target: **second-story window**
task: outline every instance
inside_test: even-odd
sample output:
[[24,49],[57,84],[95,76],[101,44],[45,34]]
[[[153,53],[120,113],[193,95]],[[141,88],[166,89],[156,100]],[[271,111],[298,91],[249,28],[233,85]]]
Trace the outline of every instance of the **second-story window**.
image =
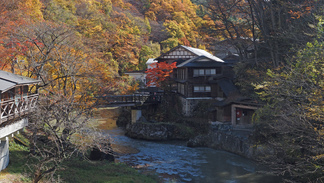
[[216,69],[194,69],[193,72],[193,76],[196,77],[201,76],[205,76],[216,75]]
[[194,92],[211,92],[211,87],[209,86],[194,86]]
[[216,73],[216,69],[205,69],[205,75],[215,75]]

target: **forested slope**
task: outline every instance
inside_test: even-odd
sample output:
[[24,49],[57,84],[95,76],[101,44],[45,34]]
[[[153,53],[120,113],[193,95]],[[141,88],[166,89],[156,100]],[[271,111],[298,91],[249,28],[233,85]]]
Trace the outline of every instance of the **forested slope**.
[[[273,167],[281,165],[277,172],[294,177],[296,181],[320,181],[323,173],[323,146],[322,142],[323,102],[323,59],[321,51],[323,44],[323,2],[314,0],[277,0],[271,1],[255,0],[120,0],[0,0],[0,69],[42,80],[38,88],[41,95],[40,99],[42,104],[49,104],[40,107],[40,113],[31,120],[31,128],[40,133],[66,140],[66,135],[76,134],[75,128],[84,125],[85,120],[79,116],[90,113],[94,96],[106,94],[123,94],[134,91],[138,85],[122,74],[126,71],[145,69],[147,58],[154,58],[180,44],[214,51],[217,44],[226,43],[236,49],[241,61],[235,68],[237,74],[236,83],[242,93],[264,103],[265,107],[259,110],[255,118],[258,129],[259,143],[272,146],[275,151],[274,156],[263,160],[270,164],[274,162]],[[53,157],[60,157],[62,153],[59,147]],[[79,125],[70,126],[72,121]],[[55,116],[66,116],[59,119]],[[64,128],[68,134],[62,133]],[[52,125],[54,120],[57,125]]]

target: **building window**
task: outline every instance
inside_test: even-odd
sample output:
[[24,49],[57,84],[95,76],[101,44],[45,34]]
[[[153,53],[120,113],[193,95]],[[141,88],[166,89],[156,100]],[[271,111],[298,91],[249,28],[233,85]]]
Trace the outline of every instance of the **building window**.
[[206,70],[206,75],[215,75],[216,73],[216,69],[206,69],[205,72]]
[[194,76],[198,76],[198,72],[199,74],[198,70],[199,69],[194,69]]
[[193,75],[194,77],[201,76],[205,76],[216,75],[216,69],[194,69],[193,71]]
[[194,92],[211,92],[211,87],[209,86],[194,86]]
[[204,75],[204,69],[199,69],[199,75],[202,76]]

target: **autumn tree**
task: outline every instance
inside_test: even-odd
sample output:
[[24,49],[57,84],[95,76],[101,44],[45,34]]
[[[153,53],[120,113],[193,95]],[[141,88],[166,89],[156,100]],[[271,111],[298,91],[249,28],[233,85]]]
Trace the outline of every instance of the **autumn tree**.
[[39,0],[25,0],[27,1],[20,0],[16,0],[12,1],[8,0],[4,0],[0,2],[0,55],[1,59],[0,64],[0,69],[12,70],[15,63],[19,59],[17,53],[16,46],[19,46],[12,33],[15,28],[29,23],[35,21],[42,21],[41,4]]
[[25,59],[25,62],[17,63],[16,71],[24,75],[41,80],[41,82],[38,86],[39,95],[39,107],[37,111],[31,115],[28,128],[31,145],[30,150],[33,158],[30,167],[32,171],[33,182],[38,182],[44,177],[53,177],[55,171],[59,169],[62,162],[69,158],[76,153],[84,153],[89,148],[97,146],[100,147],[101,140],[108,142],[106,140],[87,125],[87,120],[91,117],[91,113],[94,103],[92,94],[95,90],[92,81],[95,75],[92,71],[94,65],[90,61],[84,52],[84,48],[82,42],[75,32],[67,27],[47,22],[43,22],[19,27],[13,33],[19,46],[16,50],[20,57]]
[[249,1],[249,6],[250,6],[255,19],[255,23],[260,33],[260,38],[265,41],[266,45],[266,51],[271,54],[269,55],[274,66],[275,67],[279,66],[284,60],[285,56],[288,56],[295,53],[291,51],[292,47],[304,46],[307,42],[311,40],[315,33],[314,27],[317,21],[315,15],[318,11],[321,6],[320,2],[306,0],[302,1],[268,1],[270,2],[262,1],[256,1],[253,0]]
[[254,61],[265,61],[272,62],[274,68],[275,67],[279,66],[284,60],[286,56],[294,54],[291,50],[292,47],[296,47],[304,45],[309,41],[314,34],[314,29],[312,25],[316,25],[315,13],[319,11],[321,4],[319,1],[311,1],[307,0],[301,1],[286,1],[280,0],[274,1],[252,0],[242,1],[244,0],[232,0],[228,1],[212,0],[208,0],[205,4],[206,12],[205,19],[209,25],[214,25],[210,28],[207,28],[208,34],[212,34],[216,36],[220,36],[224,39],[229,39],[240,51],[241,57],[245,59],[248,58],[244,54],[244,48],[241,43],[245,43],[239,38],[247,38],[253,40],[253,47],[256,52],[254,55],[260,57]]
[[225,44],[237,49],[241,62],[235,66],[236,76],[236,83],[247,96],[258,98],[253,91],[252,83],[260,83],[265,78],[267,69],[280,67],[286,65],[286,59],[295,54],[296,50],[304,46],[315,36],[317,20],[315,19],[317,13],[320,13],[322,4],[320,1],[293,1],[295,0],[287,1],[278,0],[274,1],[252,0],[232,0],[226,1],[214,0],[200,1],[203,6],[202,10],[204,33],[211,36],[211,40],[215,46]]
[[[213,41],[217,42],[225,40],[227,44],[231,45],[237,49],[241,59],[247,59],[248,57],[249,51],[258,37],[255,24],[255,20],[253,18],[253,11],[252,13],[247,1],[237,0],[222,1],[220,0],[209,0],[202,4],[204,8],[204,20],[202,23],[204,28],[203,32],[213,38]],[[215,44],[221,44],[220,42]]]
[[[203,37],[200,36],[198,31],[200,27],[202,19],[196,14],[197,6],[189,0],[182,0],[184,1],[176,0],[167,1],[151,0],[146,0],[144,6],[144,15],[152,21],[161,22],[165,28],[165,33],[166,31],[168,37],[164,40],[160,40],[162,47],[162,52],[165,52],[179,44],[196,47],[202,44]],[[161,32],[161,30],[152,29],[153,35],[155,35],[154,32],[157,31]],[[158,34],[160,37],[161,33]]]
[[153,63],[152,67],[154,68],[147,69],[146,74],[147,72],[146,80],[147,78],[147,85],[149,86],[162,87],[163,89],[167,89],[168,86],[170,81],[170,77],[173,71],[176,67],[176,62],[174,62],[171,64],[169,64],[165,62],[162,62],[158,63]]
[[131,70],[146,70],[147,66],[146,63],[148,59],[153,58],[157,58],[160,54],[160,44],[156,43],[150,43],[150,44],[142,46],[139,55],[139,64]]

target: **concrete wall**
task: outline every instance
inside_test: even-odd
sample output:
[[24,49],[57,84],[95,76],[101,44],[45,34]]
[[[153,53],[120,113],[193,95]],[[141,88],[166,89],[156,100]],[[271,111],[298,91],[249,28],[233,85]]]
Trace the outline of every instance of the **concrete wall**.
[[9,138],[8,137],[3,140],[1,140],[0,147],[0,171],[4,169],[8,166],[9,162],[9,140],[8,140]]
[[132,124],[136,123],[137,119],[138,121],[139,119],[142,115],[142,110],[140,110],[132,109],[131,112],[131,122]]
[[23,118],[23,119],[17,121],[9,125],[3,126],[5,127],[0,128],[0,142],[1,140],[0,147],[0,171],[4,169],[8,166],[9,160],[9,137],[13,135],[15,133],[23,128],[28,125],[28,120],[27,118]]

